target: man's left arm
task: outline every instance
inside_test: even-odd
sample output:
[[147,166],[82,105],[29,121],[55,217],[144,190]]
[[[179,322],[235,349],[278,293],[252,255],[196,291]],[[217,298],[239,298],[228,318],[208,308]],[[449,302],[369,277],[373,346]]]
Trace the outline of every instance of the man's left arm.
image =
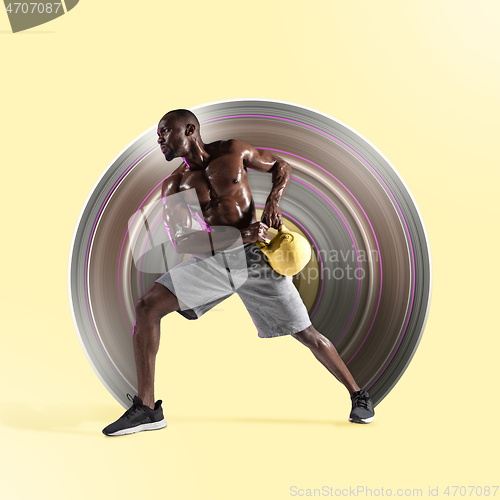
[[246,153],[244,157],[244,164],[250,168],[258,171],[267,172],[272,174],[272,188],[265,205],[261,219],[267,225],[276,229],[280,229],[282,224],[282,217],[279,202],[287,188],[291,173],[291,167],[286,161],[267,150],[260,150],[252,147],[245,143],[246,149]]

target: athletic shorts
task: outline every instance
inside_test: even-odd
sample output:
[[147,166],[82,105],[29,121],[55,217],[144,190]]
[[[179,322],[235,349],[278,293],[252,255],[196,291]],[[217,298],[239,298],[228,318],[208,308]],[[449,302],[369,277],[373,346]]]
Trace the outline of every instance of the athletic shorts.
[[189,259],[179,264],[160,277],[156,282],[162,284],[174,294],[180,302],[180,308],[177,312],[189,320],[195,320],[235,293],[239,295],[249,313],[258,332],[260,338],[271,338],[295,333],[303,330],[311,325],[308,312],[291,278],[278,274],[270,265],[266,256],[255,243],[248,243],[235,249],[197,254],[191,254]]

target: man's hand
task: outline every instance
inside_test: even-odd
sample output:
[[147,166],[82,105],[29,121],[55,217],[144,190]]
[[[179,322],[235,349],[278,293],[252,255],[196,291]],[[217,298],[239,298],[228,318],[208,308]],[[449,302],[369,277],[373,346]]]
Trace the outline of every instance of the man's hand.
[[269,228],[266,224],[261,221],[259,221],[249,225],[246,229],[241,230],[241,234],[243,243],[255,243],[256,241],[260,241],[266,243],[265,239]]
[[264,209],[261,217],[261,221],[265,223],[269,227],[271,227],[280,230],[282,223],[282,216],[281,211],[279,207],[278,202],[274,201],[268,199],[268,200]]

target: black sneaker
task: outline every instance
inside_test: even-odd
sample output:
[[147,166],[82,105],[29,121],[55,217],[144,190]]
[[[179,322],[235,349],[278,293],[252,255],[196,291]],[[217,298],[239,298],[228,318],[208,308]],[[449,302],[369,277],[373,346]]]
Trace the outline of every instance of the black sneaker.
[[161,407],[162,400],[157,401],[153,410],[143,404],[142,400],[136,396],[132,399],[131,394],[126,395],[133,403],[132,407],[125,412],[118,420],[104,428],[102,432],[108,436],[117,436],[136,433],[141,431],[150,430],[155,430],[163,428],[167,425],[163,415],[163,411]]
[[373,421],[374,417],[374,413],[373,404],[367,391],[363,390],[359,390],[361,391],[354,392],[351,397],[352,403],[352,409],[349,417],[349,421],[355,423],[369,423]]

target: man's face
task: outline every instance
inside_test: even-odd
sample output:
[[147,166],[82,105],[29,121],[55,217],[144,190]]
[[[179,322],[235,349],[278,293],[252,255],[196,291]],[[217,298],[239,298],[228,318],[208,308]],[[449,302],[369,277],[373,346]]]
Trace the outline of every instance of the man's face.
[[179,124],[174,115],[167,115],[159,121],[157,132],[158,138],[158,143],[167,161],[171,161],[175,158],[185,156],[189,150],[189,142],[185,127]]

